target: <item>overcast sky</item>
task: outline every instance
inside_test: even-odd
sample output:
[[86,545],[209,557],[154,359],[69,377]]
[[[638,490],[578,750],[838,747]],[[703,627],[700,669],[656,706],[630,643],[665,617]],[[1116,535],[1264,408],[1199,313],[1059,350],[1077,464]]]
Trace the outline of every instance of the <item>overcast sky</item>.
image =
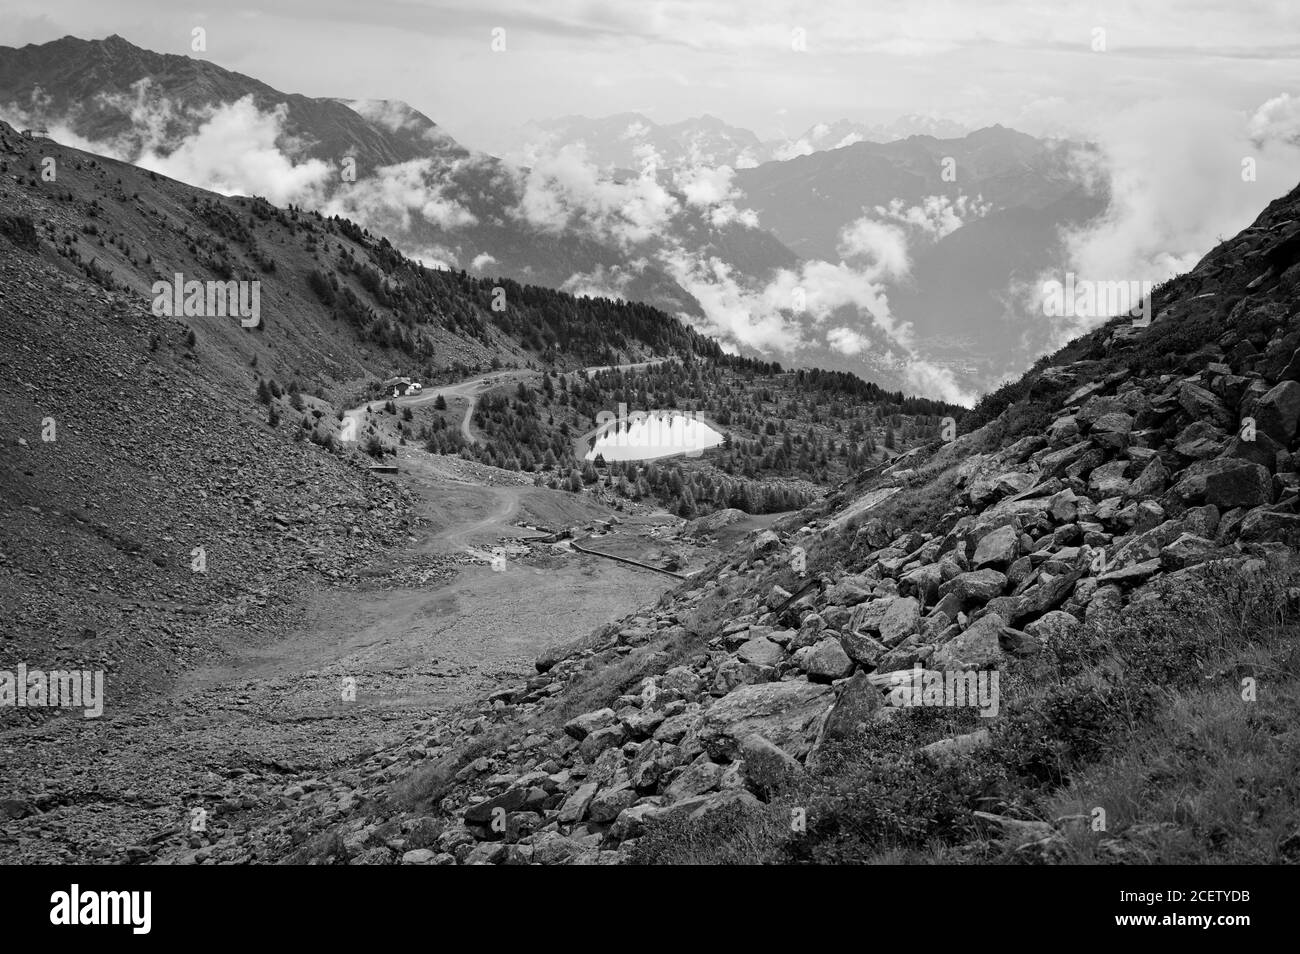
[[[140,47],[189,54],[192,28],[207,29],[207,58],[287,91],[312,95],[406,99],[466,144],[499,152],[517,144],[518,129],[525,121],[573,113],[595,116],[636,110],[662,123],[708,112],[769,138],[797,135],[813,123],[839,118],[880,122],[911,111],[977,126],[998,122],[1035,133],[1091,134],[1119,110],[1172,97],[1193,97],[1217,108],[1250,112],[1282,92],[1299,92],[1300,4],[1293,0],[1148,0],[1102,3],[1043,3],[1012,0],[826,0],[803,4],[764,0],[604,0],[363,0],[225,0],[209,7],[180,0],[0,0],[0,45],[23,45],[68,35],[97,39],[117,32]],[[495,29],[504,30],[505,51],[491,49]]]

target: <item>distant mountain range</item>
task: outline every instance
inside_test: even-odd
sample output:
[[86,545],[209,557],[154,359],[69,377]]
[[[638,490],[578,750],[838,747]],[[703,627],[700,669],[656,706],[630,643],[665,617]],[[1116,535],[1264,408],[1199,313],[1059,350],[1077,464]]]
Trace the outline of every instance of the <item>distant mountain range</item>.
[[[948,141],[922,136],[885,144],[865,142],[742,171],[735,176],[745,204],[801,260],[838,261],[844,252],[844,232],[869,209],[877,220],[902,229],[907,239],[908,272],[889,284],[889,309],[894,319],[914,325],[918,350],[937,364],[963,369],[980,382],[1024,367],[1049,344],[1050,328],[1019,308],[1009,295],[1016,284],[1028,284],[1065,257],[1060,235],[1062,227],[1079,226],[1106,209],[1105,194],[1080,182],[1074,170],[1079,155],[1090,150],[1085,144],[1045,141],[996,125]],[[944,179],[945,160],[951,160],[952,182]]]
[[594,119],[577,115],[537,121],[524,127],[519,148],[522,155],[538,151],[552,151],[568,146],[582,147],[588,159],[606,170],[640,170],[649,158],[666,168],[705,164],[743,169],[862,142],[887,143],[923,134],[940,138],[959,138],[971,131],[957,122],[908,114],[886,124],[864,124],[841,119],[830,123],[816,123],[797,137],[763,140],[750,130],[735,126],[708,114],[661,126],[641,113],[629,112]]
[[709,116],[661,126],[634,112],[597,120],[571,117],[539,123],[527,162],[509,162],[460,145],[425,115],[401,101],[316,98],[283,92],[200,59],[150,52],[113,35],[93,42],[70,37],[37,46],[0,49],[0,117],[19,127],[43,126],[52,138],[225,194],[253,195],[358,221],[418,261],[590,295],[647,302],[678,316],[738,351],[791,365],[849,370],[885,387],[950,400],[967,400],[1028,365],[1050,336],[1043,320],[1027,311],[1017,290],[1063,262],[1062,232],[1104,211],[1106,196],[1084,183],[1074,164],[1085,145],[1043,141],[1000,126],[969,132],[943,120],[909,116],[883,127],[841,122],[814,126],[797,139],[773,142]]
[[[689,312],[699,310],[656,268],[629,269],[626,256],[575,229],[552,235],[511,214],[524,199],[520,171],[458,144],[425,115],[402,102],[316,98],[280,92],[254,79],[201,60],[146,51],[115,35],[98,42],[68,37],[42,45],[0,49],[0,117],[17,125],[45,125],[53,138],[162,171],[195,185],[228,193],[262,194],[271,201],[307,204],[349,216],[387,235],[419,260],[560,287],[573,275],[625,270],[628,295]],[[258,165],[243,160],[249,150],[261,152]]]

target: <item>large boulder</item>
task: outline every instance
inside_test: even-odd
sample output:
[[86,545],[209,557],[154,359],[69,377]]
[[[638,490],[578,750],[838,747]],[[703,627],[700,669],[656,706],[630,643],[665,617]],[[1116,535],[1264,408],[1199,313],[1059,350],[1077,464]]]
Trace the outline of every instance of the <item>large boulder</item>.
[[580,821],[585,817],[590,804],[600,786],[595,782],[587,782],[577,787],[565,800],[562,804],[559,813],[558,818],[561,823],[575,823]]
[[1257,431],[1262,432],[1283,445],[1289,445],[1296,435],[1298,422],[1300,422],[1300,384],[1292,380],[1286,380],[1275,386],[1259,399],[1254,409]]
[[1003,495],[1012,495],[1022,493],[1034,485],[1036,478],[1033,474],[1016,471],[1000,474],[993,483],[997,492]]
[[601,824],[615,821],[620,814],[635,803],[638,797],[636,790],[629,781],[604,788],[590,801],[588,815],[591,821]]
[[1225,430],[1231,430],[1235,423],[1231,413],[1219,398],[1209,391],[1191,382],[1183,382],[1178,388],[1178,401],[1185,412],[1193,419],[1207,421]]
[[1134,421],[1132,416],[1122,411],[1112,411],[1102,415],[1094,421],[1090,433],[1092,440],[1104,448],[1112,450],[1121,450],[1127,446]]
[[854,663],[841,644],[840,640],[828,635],[809,648],[802,656],[800,662],[801,667],[811,680],[822,682],[829,682],[849,675],[854,670]]
[[740,749],[743,760],[741,771],[746,786],[761,798],[766,799],[788,786],[803,774],[803,766],[782,749],[761,735],[754,734],[742,739]]
[[1040,615],[1058,607],[1069,597],[1083,573],[1083,568],[1078,568],[1058,576],[1045,573],[1040,574],[1037,583],[1029,587],[1015,602],[1015,609],[1012,615],[1012,623],[1017,622],[1021,619]]
[[597,729],[586,736],[580,744],[579,751],[583,758],[590,762],[595,760],[605,750],[621,745],[626,739],[626,732],[621,722],[617,724]]
[[586,738],[591,732],[611,726],[617,722],[617,716],[613,709],[609,708],[602,709],[584,713],[566,722],[563,728],[567,735],[580,741]]
[[953,594],[962,604],[975,603],[983,604],[996,597],[1001,595],[1007,583],[1007,575],[997,570],[988,568],[959,574],[943,586],[940,591],[943,595]]
[[1300,515],[1290,513],[1270,511],[1264,508],[1258,508],[1245,514],[1240,526],[1240,538],[1245,541],[1276,540],[1294,548],[1300,547]]
[[1190,533],[1183,533],[1160,551],[1161,566],[1166,570],[1183,568],[1205,561],[1217,548],[1212,540]]
[[1081,623],[1073,614],[1059,610],[1052,610],[1025,626],[1025,632],[1037,639],[1045,646],[1049,647],[1067,640],[1077,631]]
[[807,758],[807,765],[810,770],[815,770],[818,764],[819,754],[827,743],[837,740],[849,738],[868,721],[883,704],[884,700],[880,691],[865,673],[860,672],[836,686],[835,700],[825,718],[821,722],[816,740]]
[[928,563],[907,572],[900,579],[900,592],[906,594],[916,594],[923,602],[932,603],[938,596],[940,587],[943,582],[943,567],[937,563]]
[[980,618],[964,631],[938,648],[932,657],[931,668],[938,670],[950,670],[987,668],[997,663],[1003,657],[1000,642],[1001,631],[1007,622],[996,613],[988,613]]
[[1125,476],[1130,462],[1123,460],[1117,460],[1094,468],[1089,476],[1088,489],[1095,497],[1106,498],[1127,495],[1130,489],[1130,482]]
[[1057,523],[1071,523],[1079,519],[1080,510],[1086,498],[1082,498],[1071,489],[1066,488],[1049,498],[1048,511],[1053,521]]
[[1178,479],[1169,493],[1189,504],[1204,502],[1208,480],[1216,474],[1234,471],[1243,466],[1246,462],[1237,458],[1219,458],[1195,462],[1181,471]]
[[863,602],[870,598],[872,592],[856,580],[847,577],[838,581],[828,588],[826,592],[826,599],[828,604],[842,606],[854,606]]
[[784,658],[785,652],[782,647],[763,636],[756,636],[740,646],[736,654],[741,661],[755,665],[762,666],[774,665]]
[[1138,499],[1158,496],[1165,489],[1168,479],[1168,471],[1158,456],[1150,459],[1129,486],[1127,492],[1128,496]]
[[920,753],[929,757],[940,764],[944,764],[961,759],[989,746],[991,742],[991,733],[986,729],[980,729],[973,732],[949,738],[941,739],[922,747]]
[[705,755],[701,755],[676,778],[667,788],[664,793],[670,801],[701,795],[719,787],[723,773],[723,767],[712,761]]
[[887,646],[891,646],[917,631],[920,621],[920,603],[912,597],[895,597],[890,602],[880,619],[877,627],[883,643]]
[[762,808],[762,802],[751,793],[743,788],[728,788],[723,790],[680,800],[668,807],[663,815],[683,816],[692,821],[700,820],[720,810],[738,806],[742,810],[754,810]]
[[522,806],[527,796],[526,790],[522,788],[510,788],[500,794],[471,806],[465,812],[464,817],[466,822],[476,824],[484,824],[490,822],[498,809],[506,813],[513,812]]
[[841,644],[848,656],[854,661],[868,668],[873,668],[878,664],[879,660],[887,651],[887,647],[880,642],[863,633],[846,632],[840,635]]
[[1129,587],[1145,583],[1161,571],[1161,559],[1152,559],[1143,562],[1132,564],[1101,574],[1097,579],[1103,585],[1108,584]]
[[1265,467],[1272,471],[1276,467],[1278,453],[1285,450],[1285,446],[1261,431],[1257,431],[1248,438],[1239,436],[1228,441],[1220,456],[1239,458]]
[[740,741],[750,734],[759,733],[797,759],[806,754],[834,697],[834,689],[828,685],[799,681],[789,681],[742,686],[715,702],[706,712],[698,728],[698,737],[714,758],[730,758],[738,752]]
[[1019,534],[1013,526],[1002,526],[985,535],[978,541],[972,561],[975,569],[990,567],[1005,569],[1019,556]]
[[1272,477],[1268,469],[1258,464],[1238,459],[1234,466],[1222,469],[1207,476],[1205,490],[1205,501],[1222,509],[1228,509],[1239,506],[1249,508],[1272,503]]
[[609,830],[610,837],[616,841],[620,841],[637,837],[644,833],[649,822],[667,813],[668,809],[649,799],[636,804],[621,811]]

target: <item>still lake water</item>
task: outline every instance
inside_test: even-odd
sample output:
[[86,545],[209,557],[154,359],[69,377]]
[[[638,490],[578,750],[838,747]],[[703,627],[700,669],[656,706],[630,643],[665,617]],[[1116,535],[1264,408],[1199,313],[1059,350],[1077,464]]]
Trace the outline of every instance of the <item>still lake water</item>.
[[592,460],[599,454],[607,461],[647,460],[678,454],[696,453],[723,444],[724,436],[702,421],[684,414],[654,412],[641,419],[613,422],[597,436],[585,459]]

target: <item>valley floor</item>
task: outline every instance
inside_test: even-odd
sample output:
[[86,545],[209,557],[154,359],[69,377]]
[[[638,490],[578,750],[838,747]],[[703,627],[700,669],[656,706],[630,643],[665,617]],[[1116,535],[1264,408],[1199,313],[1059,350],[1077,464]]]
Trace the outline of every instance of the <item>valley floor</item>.
[[[618,529],[598,539],[612,551],[651,560],[679,522],[665,514],[618,515],[591,499],[523,484],[517,474],[403,447],[398,479],[416,492],[427,532],[368,568],[363,585],[344,587],[313,580],[268,598],[265,627],[256,639],[232,635],[222,641],[228,655],[220,664],[186,673],[161,697],[92,720],[64,717],[0,733],[0,785],[5,795],[0,814],[0,862],[147,861],[168,847],[218,842],[246,819],[326,784],[317,776],[345,777],[349,765],[415,734],[431,716],[532,672],[532,661],[545,647],[574,639],[649,602],[674,584],[670,577],[577,553],[561,545],[509,543],[539,533],[532,527],[578,527],[617,515]],[[709,554],[686,546],[692,570]],[[507,557],[496,570],[486,558],[494,551]]]

